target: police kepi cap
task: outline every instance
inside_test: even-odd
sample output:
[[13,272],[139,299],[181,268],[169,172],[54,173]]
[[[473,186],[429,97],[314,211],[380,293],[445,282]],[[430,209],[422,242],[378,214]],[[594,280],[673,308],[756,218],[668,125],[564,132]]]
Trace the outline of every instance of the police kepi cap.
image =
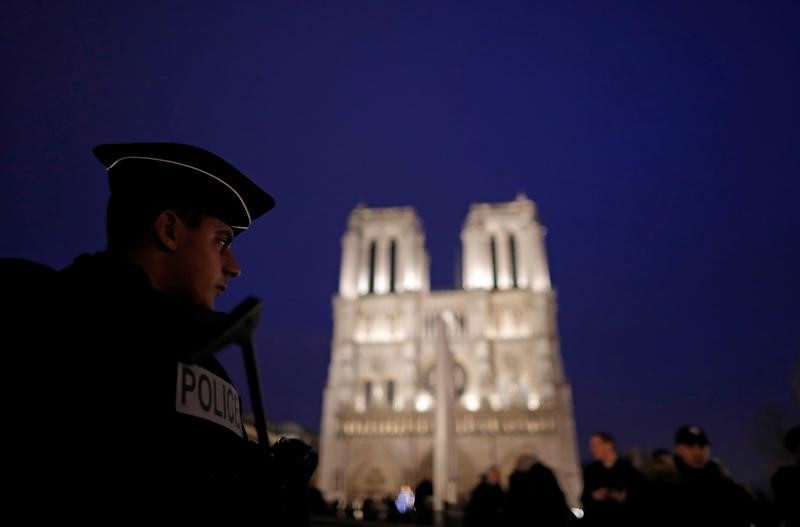
[[684,425],[677,430],[675,437],[675,444],[696,445],[704,446],[710,443],[706,434],[699,426],[693,425]]
[[273,208],[276,200],[229,163],[215,154],[196,146],[174,143],[125,143],[121,144],[104,144],[96,146],[93,152],[107,170],[112,199],[123,200],[130,203],[136,200],[172,199],[184,204],[195,206],[200,212],[214,216],[228,224],[237,234],[249,228],[253,221]]

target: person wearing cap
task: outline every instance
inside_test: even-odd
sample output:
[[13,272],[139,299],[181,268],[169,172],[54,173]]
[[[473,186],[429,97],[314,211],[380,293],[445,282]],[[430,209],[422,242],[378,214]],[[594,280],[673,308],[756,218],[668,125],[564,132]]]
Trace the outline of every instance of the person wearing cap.
[[675,436],[674,460],[675,468],[674,478],[661,480],[663,486],[655,487],[659,494],[651,495],[649,502],[652,506],[649,512],[653,519],[652,525],[706,526],[711,525],[740,526],[749,526],[753,523],[754,511],[754,500],[747,490],[730,478],[720,465],[711,459],[710,450],[710,442],[704,430],[696,425],[686,424],[677,430]]
[[205,150],[193,146],[170,143],[101,144],[93,151],[105,167],[109,177],[110,197],[107,213],[107,253],[139,266],[146,274],[155,289],[172,295],[191,304],[211,309],[218,295],[225,290],[229,281],[239,276],[241,270],[231,248],[234,237],[248,229],[253,221],[275,207],[274,199],[223,159]]
[[248,441],[242,424],[240,395],[220,363],[212,357],[194,363],[187,358],[210,339],[224,314],[213,310],[216,300],[243,271],[233,251],[233,240],[276,205],[273,197],[218,155],[194,146],[172,143],[132,143],[98,145],[93,151],[107,172],[110,193],[106,216],[107,250],[82,255],[60,272],[16,263],[1,266],[17,274],[10,296],[20,307],[9,325],[27,350],[24,362],[11,368],[35,370],[35,389],[29,389],[17,424],[30,435],[14,447],[28,456],[29,470],[16,475],[20,495],[37,495],[47,502],[58,501],[65,512],[85,516],[101,502],[126,510],[154,510],[169,503],[185,514],[236,512],[244,495],[265,501],[275,482],[263,483],[271,465],[270,456]]
[[675,451],[677,458],[682,465],[688,468],[696,470],[701,470],[711,463],[710,452],[710,443],[705,433],[699,426],[693,425],[685,425],[676,430],[675,443]]

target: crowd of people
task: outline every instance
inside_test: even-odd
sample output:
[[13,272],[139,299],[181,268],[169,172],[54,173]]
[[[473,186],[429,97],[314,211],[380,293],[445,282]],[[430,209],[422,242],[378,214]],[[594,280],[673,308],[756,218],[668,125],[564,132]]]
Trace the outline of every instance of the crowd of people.
[[[695,425],[684,425],[676,431],[673,454],[664,449],[656,449],[646,464],[638,468],[618,454],[614,438],[606,432],[597,432],[591,435],[589,443],[593,461],[584,466],[580,524],[591,526],[713,526],[800,527],[800,517],[797,506],[800,498],[800,427],[795,427],[786,434],[785,446],[794,457],[794,464],[783,466],[775,472],[771,480],[774,500],[768,500],[762,495],[756,496],[744,486],[736,482],[719,463],[711,458],[710,440],[703,429]],[[523,456],[510,477],[507,491],[503,491],[497,467],[492,467],[471,494],[464,516],[464,527],[486,525],[539,525],[562,526],[574,524],[578,519],[566,505],[564,496],[550,470],[529,456]]]
[[[722,465],[711,457],[711,443],[705,431],[697,425],[685,425],[676,430],[673,451],[659,447],[635,463],[618,453],[615,439],[611,434],[601,431],[591,434],[588,441],[593,460],[583,466],[583,485],[579,510],[570,508],[552,469],[531,453],[520,456],[504,487],[500,468],[493,464],[481,476],[480,481],[471,491],[462,516],[463,527],[536,525],[558,527],[580,524],[592,527],[672,526],[705,527],[714,525],[754,527],[800,527],[800,426],[786,432],[784,444],[795,460],[777,469],[771,477],[773,499],[757,494],[734,480]],[[309,510],[315,515],[337,516],[341,519],[395,523],[433,524],[434,517],[431,505],[433,486],[429,477],[417,484],[414,507],[398,509],[397,500],[388,496],[381,500],[363,499],[354,504],[326,504],[318,492],[314,493]]]

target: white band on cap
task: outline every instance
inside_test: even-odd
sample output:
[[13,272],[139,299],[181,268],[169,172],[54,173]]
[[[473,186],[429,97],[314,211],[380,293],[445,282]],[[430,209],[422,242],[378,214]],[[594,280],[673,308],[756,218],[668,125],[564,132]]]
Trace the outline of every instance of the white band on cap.
[[109,171],[118,163],[123,160],[130,159],[138,159],[156,161],[167,163],[180,166],[191,169],[206,175],[212,178],[225,186],[233,192],[240,202],[246,214],[248,222],[248,226],[237,226],[231,225],[230,228],[246,230],[252,222],[252,220],[248,209],[244,201],[238,192],[230,185],[218,177],[212,174],[193,166],[188,165],[170,160],[141,156],[125,156],[116,160],[105,169]]

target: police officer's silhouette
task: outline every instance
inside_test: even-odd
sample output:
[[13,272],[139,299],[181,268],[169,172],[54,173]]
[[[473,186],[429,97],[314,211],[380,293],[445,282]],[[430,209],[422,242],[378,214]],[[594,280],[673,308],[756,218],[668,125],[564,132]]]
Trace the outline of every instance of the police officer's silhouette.
[[24,467],[10,473],[16,505],[30,499],[42,511],[47,503],[62,515],[92,516],[106,507],[118,514],[149,514],[166,506],[183,516],[234,517],[247,507],[257,507],[267,524],[303,524],[306,484],[316,464],[315,453],[302,443],[282,441],[271,453],[247,440],[243,430],[239,394],[221,365],[210,355],[195,363],[188,358],[211,338],[224,314],[213,311],[215,300],[242,271],[231,246],[235,238],[276,204],[273,198],[226,161],[204,149],[173,143],[102,144],[93,150],[109,174],[110,194],[106,220],[107,250],[81,256],[60,272],[17,260],[3,260],[0,270],[6,284],[5,304],[13,308],[13,315],[4,319],[7,355],[2,395],[14,406],[7,416],[15,431],[4,455],[20,457]]

